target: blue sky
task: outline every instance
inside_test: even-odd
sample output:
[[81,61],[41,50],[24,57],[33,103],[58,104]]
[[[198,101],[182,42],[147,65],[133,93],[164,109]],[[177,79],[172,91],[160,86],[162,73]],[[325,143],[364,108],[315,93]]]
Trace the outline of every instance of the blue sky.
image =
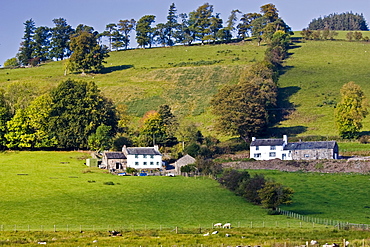
[[[52,19],[64,17],[70,25],[75,28],[79,24],[83,24],[93,26],[96,30],[100,32],[104,31],[106,24],[115,23],[122,19],[132,19],[139,20],[143,15],[151,14],[156,16],[156,23],[165,22],[169,7],[171,3],[175,3],[178,13],[188,13],[194,10],[199,6],[207,2],[214,6],[214,13],[221,13],[221,17],[225,22],[232,9],[239,9],[242,13],[259,12],[259,7],[268,3],[273,3],[279,11],[280,15],[293,30],[301,30],[306,27],[312,19],[332,13],[341,13],[349,11],[356,13],[363,13],[367,21],[370,21],[370,0],[276,0],[272,1],[250,0],[182,0],[178,1],[172,0],[1,0],[0,9],[0,64],[2,65],[5,60],[15,56],[18,50],[24,31],[24,22],[31,18],[36,22],[36,26],[44,26],[53,27]],[[134,35],[132,35],[132,43],[134,46]]]

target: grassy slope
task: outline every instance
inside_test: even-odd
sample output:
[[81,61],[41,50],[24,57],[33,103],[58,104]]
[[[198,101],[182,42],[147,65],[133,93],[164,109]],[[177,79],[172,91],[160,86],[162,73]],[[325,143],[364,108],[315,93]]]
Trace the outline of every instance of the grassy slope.
[[[292,134],[305,135],[315,135],[332,136],[337,135],[334,119],[334,104],[340,100],[340,89],[342,85],[350,81],[353,81],[361,86],[366,95],[370,96],[370,88],[368,81],[370,74],[368,69],[370,60],[370,43],[351,42],[343,41],[305,41],[307,42],[297,43],[295,48],[290,51],[292,53],[290,57],[286,62],[287,68],[284,74],[280,77],[279,84],[283,95],[290,99],[291,106],[286,101],[281,103],[281,107],[288,108],[294,106],[297,110],[291,113],[286,121],[281,122],[280,128],[285,132]],[[370,131],[370,121],[368,117],[364,122],[364,126],[363,131]]]
[[[135,50],[112,52],[107,61],[106,68],[102,74],[89,75],[84,77],[76,74],[63,77],[63,62],[55,62],[46,64],[38,68],[9,70],[0,70],[0,87],[6,87],[10,84],[22,82],[31,83],[32,87],[42,92],[47,91],[61,81],[69,78],[83,80],[94,80],[106,96],[112,99],[117,104],[123,103],[128,105],[129,112],[137,118],[142,117],[145,112],[158,109],[160,104],[169,104],[175,113],[180,119],[187,118],[197,123],[204,132],[212,131],[212,121],[213,117],[210,113],[208,108],[210,99],[223,84],[239,82],[242,71],[255,61],[263,59],[265,47],[259,47],[250,41],[242,44],[194,46],[190,47],[182,46],[167,48],[139,49]],[[205,61],[212,64],[204,65]]]

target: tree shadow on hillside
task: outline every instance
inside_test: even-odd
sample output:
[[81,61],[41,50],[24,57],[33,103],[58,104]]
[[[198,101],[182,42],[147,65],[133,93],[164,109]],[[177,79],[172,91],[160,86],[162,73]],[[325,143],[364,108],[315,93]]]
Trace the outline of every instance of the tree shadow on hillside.
[[273,126],[274,125],[286,119],[286,117],[292,113],[298,106],[290,102],[289,99],[292,95],[296,94],[301,88],[297,86],[291,86],[289,87],[279,87],[278,89],[277,106],[274,110],[273,114],[274,118]]
[[284,135],[291,137],[297,136],[299,134],[303,133],[307,131],[307,127],[305,126],[297,126],[285,127],[281,127],[275,126],[277,127],[272,127],[268,129],[267,136],[272,137],[280,138]]
[[112,72],[124,70],[134,67],[133,65],[120,65],[118,66],[112,66],[103,68],[100,72],[101,74],[105,74],[112,73]]

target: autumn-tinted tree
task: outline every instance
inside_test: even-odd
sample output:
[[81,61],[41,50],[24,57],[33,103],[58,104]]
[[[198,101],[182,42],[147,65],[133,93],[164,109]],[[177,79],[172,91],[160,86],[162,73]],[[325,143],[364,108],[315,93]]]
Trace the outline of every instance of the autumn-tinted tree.
[[72,36],[70,43],[70,47],[72,54],[69,59],[74,64],[73,68],[77,71],[84,73],[91,70],[98,71],[103,68],[104,59],[109,56],[107,47],[104,45],[100,45],[95,35],[89,32],[82,31]]
[[144,48],[148,45],[150,49],[153,42],[154,28],[151,27],[151,25],[154,21],[156,16],[152,15],[146,15],[139,19],[137,23],[136,28],[136,38],[138,45]]
[[88,137],[95,132],[98,127],[103,124],[107,126],[111,126],[112,135],[114,134],[117,128],[117,118],[114,106],[110,100],[102,96],[94,82],[87,82],[70,80],[66,80],[58,85],[55,89],[51,91],[52,107],[49,120],[49,133],[56,138],[59,147],[69,149],[83,149],[88,147]]
[[69,49],[69,44],[70,36],[74,31],[71,26],[67,24],[67,21],[63,18],[59,18],[57,19],[53,19],[53,22],[55,26],[51,30],[52,35],[51,38],[51,50],[50,52],[52,57],[63,60],[65,57],[69,57],[71,53]]
[[156,111],[148,111],[141,120],[142,124],[139,131],[140,131],[140,145],[145,146],[152,146],[156,144],[160,144],[164,141],[166,134],[165,128],[163,124],[163,119],[162,119],[160,114]]
[[28,65],[29,61],[32,57],[34,43],[33,40],[33,36],[36,28],[35,26],[35,22],[32,19],[28,20],[24,23],[25,28],[24,33],[23,40],[19,49],[18,58],[19,62],[23,65]]
[[363,91],[362,91],[361,87],[353,82],[348,82],[350,83],[344,84],[340,91],[341,95],[341,101],[337,105],[335,109],[335,119],[339,134],[342,138],[350,139],[358,137],[360,131],[362,127],[362,120],[366,117],[368,113],[367,108],[367,101]]

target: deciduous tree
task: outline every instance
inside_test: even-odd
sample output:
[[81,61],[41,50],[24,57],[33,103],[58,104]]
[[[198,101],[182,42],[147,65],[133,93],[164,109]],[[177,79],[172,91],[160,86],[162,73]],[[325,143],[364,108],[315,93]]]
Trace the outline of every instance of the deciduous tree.
[[153,42],[154,28],[151,27],[151,25],[154,21],[156,16],[152,15],[146,15],[139,19],[137,23],[136,28],[136,39],[138,44],[143,48],[147,47],[148,45],[150,49]]
[[291,188],[283,186],[282,184],[271,181],[267,181],[261,190],[258,191],[259,196],[261,199],[262,206],[266,208],[276,210],[279,205],[284,204],[290,204],[292,203],[292,199],[294,192]]
[[368,106],[366,98],[360,86],[352,82],[348,83],[343,85],[340,91],[341,95],[341,101],[337,105],[335,109],[335,117],[336,123],[340,136],[347,139],[357,138],[362,127],[362,121],[368,115],[367,106]]
[[82,31],[72,36],[70,43],[70,48],[73,54],[70,56],[70,60],[74,65],[74,69],[83,73],[91,70],[98,71],[103,68],[104,59],[109,56],[107,46],[99,44],[95,35],[86,31]]

